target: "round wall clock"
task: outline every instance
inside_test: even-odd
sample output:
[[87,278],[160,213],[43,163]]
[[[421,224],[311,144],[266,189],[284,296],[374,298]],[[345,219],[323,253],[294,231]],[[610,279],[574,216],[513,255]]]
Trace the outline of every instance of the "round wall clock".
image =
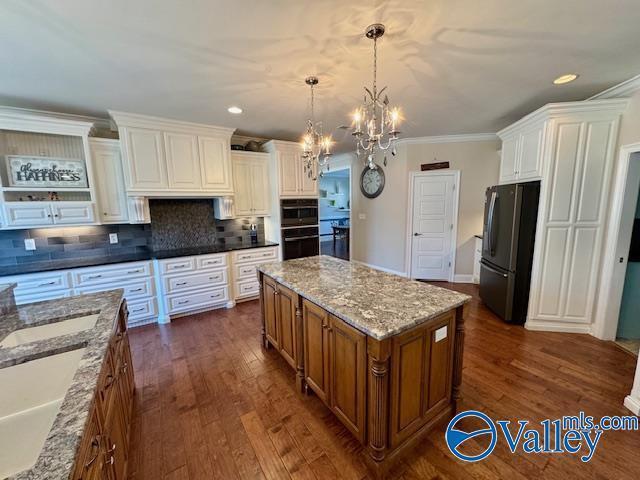
[[383,190],[385,183],[385,177],[384,172],[380,166],[376,165],[376,168],[372,169],[366,166],[361,175],[360,180],[360,187],[362,194],[368,198],[375,198],[380,195]]

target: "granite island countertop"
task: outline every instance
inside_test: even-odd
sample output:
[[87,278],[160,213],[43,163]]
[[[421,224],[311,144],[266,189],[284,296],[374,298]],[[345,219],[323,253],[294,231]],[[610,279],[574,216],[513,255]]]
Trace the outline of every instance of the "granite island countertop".
[[69,478],[90,411],[103,361],[105,357],[123,296],[123,291],[119,289],[110,291],[76,296],[18,306],[13,312],[0,317],[0,342],[15,330],[47,324],[86,315],[99,314],[95,326],[91,329],[13,347],[0,348],[0,368],[8,367],[41,358],[81,348],[86,349],[35,465],[31,468],[8,478],[16,480],[36,480]]
[[376,339],[381,340],[395,335],[470,301],[471,297],[451,290],[408,279],[358,264],[327,256],[316,256],[259,265],[258,270],[345,321],[352,326]]

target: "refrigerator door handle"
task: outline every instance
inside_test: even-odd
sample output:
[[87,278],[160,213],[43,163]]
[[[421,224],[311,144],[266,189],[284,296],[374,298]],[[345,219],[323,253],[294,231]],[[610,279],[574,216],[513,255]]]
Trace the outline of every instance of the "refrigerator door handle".
[[505,278],[508,278],[508,275],[505,273],[499,271],[489,266],[485,263],[481,262],[481,267],[486,269]]
[[495,249],[493,243],[493,238],[494,216],[495,208],[497,197],[497,191],[492,191],[491,198],[489,207],[488,220],[488,244],[490,255],[495,255]]

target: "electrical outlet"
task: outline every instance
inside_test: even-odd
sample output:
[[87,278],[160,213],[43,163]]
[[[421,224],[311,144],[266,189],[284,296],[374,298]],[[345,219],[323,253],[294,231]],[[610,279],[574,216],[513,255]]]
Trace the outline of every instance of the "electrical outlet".
[[30,238],[28,239],[24,239],[25,249],[26,250],[36,250],[35,240]]
[[361,220],[366,220],[366,214],[364,213],[359,213],[358,217],[360,221]]
[[111,233],[110,232],[109,237],[110,244],[117,244],[118,242],[118,237],[117,233]]

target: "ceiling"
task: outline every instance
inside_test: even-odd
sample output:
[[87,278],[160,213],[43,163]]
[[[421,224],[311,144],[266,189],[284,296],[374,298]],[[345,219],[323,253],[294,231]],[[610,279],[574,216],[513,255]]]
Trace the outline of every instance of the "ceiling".
[[[633,0],[584,0],[482,0],[403,0],[348,2],[342,1],[258,0],[251,1],[195,0],[101,0],[3,0],[0,4],[0,104],[101,116],[111,109],[239,128],[241,134],[292,140],[299,138],[308,114],[308,89],[303,80],[309,73],[319,76],[316,117],[323,120],[327,132],[349,122],[348,114],[362,98],[364,84],[371,84],[372,42],[362,35],[367,24],[385,22],[388,30],[379,45],[379,84],[388,85],[390,101],[403,109],[403,137],[451,134],[494,132],[540,106],[551,101],[580,100],[640,73],[639,23],[640,5]],[[565,72],[579,72],[579,80],[561,87],[551,85],[552,79]],[[240,105],[245,113],[233,116],[226,111],[229,105]],[[348,137],[338,149],[351,149]],[[338,140],[346,135],[342,129],[334,131]]]

